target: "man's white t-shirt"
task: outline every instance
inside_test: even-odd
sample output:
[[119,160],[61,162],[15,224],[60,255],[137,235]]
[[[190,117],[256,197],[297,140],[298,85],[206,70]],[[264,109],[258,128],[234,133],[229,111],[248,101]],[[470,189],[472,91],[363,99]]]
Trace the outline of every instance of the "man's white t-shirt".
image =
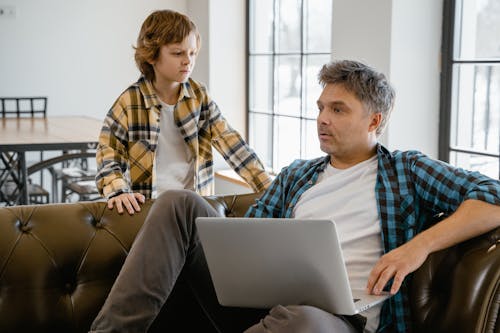
[[154,164],[156,175],[156,190],[152,196],[154,197],[163,192],[170,189],[187,189],[194,190],[194,165],[195,161],[192,153],[185,142],[179,129],[175,124],[173,113],[175,106],[161,102],[160,129]]
[[[294,218],[327,219],[333,219],[336,223],[350,283],[352,289],[365,290],[369,273],[382,254],[381,231],[375,192],[378,164],[377,155],[348,169],[336,169],[329,164],[320,175],[316,184],[303,193],[294,209]],[[365,332],[376,332],[379,320],[381,304],[361,313],[368,319]]]

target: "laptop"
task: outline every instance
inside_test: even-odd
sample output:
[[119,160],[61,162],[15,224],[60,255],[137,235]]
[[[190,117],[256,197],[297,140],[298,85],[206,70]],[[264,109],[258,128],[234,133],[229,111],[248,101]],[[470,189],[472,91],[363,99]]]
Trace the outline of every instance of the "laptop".
[[196,223],[219,303],[225,306],[257,308],[270,308],[276,305],[312,305],[334,314],[351,315],[359,313],[390,298],[389,292],[379,296],[366,294],[365,290],[351,291],[335,224],[332,220],[268,218],[246,218],[198,217]]

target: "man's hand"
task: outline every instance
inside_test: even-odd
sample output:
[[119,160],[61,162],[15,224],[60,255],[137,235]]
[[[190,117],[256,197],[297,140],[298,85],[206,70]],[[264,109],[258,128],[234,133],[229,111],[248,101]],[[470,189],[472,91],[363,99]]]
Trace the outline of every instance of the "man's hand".
[[145,203],[145,198],[143,194],[137,193],[123,193],[119,195],[112,198],[108,200],[108,208],[112,210],[115,204],[119,214],[122,214],[125,208],[131,216],[136,212],[139,212],[141,209],[139,203]]
[[406,276],[420,267],[424,262],[429,254],[428,247],[422,237],[416,237],[409,242],[389,252],[381,257],[372,270],[369,276],[367,286],[367,293],[372,294],[379,295],[385,286],[391,278],[394,278],[390,291],[391,294],[396,294],[401,286],[403,281]]
[[421,266],[430,253],[444,249],[466,240],[482,234],[500,226],[500,205],[494,205],[479,200],[469,199],[463,202],[454,213],[445,219],[417,235],[410,241],[386,254],[380,258],[372,270],[368,279],[367,288],[367,293],[379,294],[391,278],[394,278],[390,292],[393,294],[397,293],[405,277],[412,272]]

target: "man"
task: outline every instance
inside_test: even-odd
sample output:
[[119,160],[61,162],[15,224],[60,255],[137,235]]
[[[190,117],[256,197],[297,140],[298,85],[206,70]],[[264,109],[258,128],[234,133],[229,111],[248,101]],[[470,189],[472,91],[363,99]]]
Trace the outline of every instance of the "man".
[[[483,175],[466,171],[429,158],[418,152],[390,152],[376,141],[387,123],[394,101],[394,91],[384,76],[365,65],[352,61],[337,61],[324,66],[318,77],[324,88],[318,102],[318,132],[321,148],[328,156],[308,161],[297,160],[279,174],[270,187],[246,214],[254,217],[331,218],[337,221],[351,286],[355,288],[365,287],[368,293],[378,294],[387,286],[394,296],[380,306],[363,313],[366,323],[358,317],[337,316],[311,306],[277,305],[264,318],[262,312],[221,307],[217,303],[194,223],[197,216],[214,216],[218,214],[200,197],[186,191],[167,192],[156,201],[104,306],[93,325],[95,332],[145,332],[168,297],[179,276],[187,281],[206,313],[221,332],[242,332],[253,322],[258,323],[247,329],[247,333],[270,332],[411,332],[408,288],[404,278],[419,267],[431,253],[493,229],[500,225],[500,183]],[[448,217],[431,227],[432,216],[444,212]],[[155,258],[150,253],[159,253]]]

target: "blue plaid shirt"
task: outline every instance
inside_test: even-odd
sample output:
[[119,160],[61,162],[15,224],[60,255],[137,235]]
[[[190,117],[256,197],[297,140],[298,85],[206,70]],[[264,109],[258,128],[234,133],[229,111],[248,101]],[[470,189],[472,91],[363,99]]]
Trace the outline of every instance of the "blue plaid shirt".
[[[377,148],[378,162],[378,172],[375,190],[382,233],[383,248],[386,253],[409,241],[417,234],[430,226],[435,215],[441,213],[452,214],[464,200],[471,199],[480,200],[500,206],[500,182],[476,172],[470,172],[430,158],[417,151],[396,151],[391,153],[380,144]],[[284,168],[261,198],[245,214],[251,217],[293,217],[293,210],[303,193],[317,182],[318,176],[328,164],[331,159],[327,156],[311,160],[296,160],[289,166]],[[398,293],[384,303],[381,312],[380,323],[377,332],[412,332],[410,307],[408,298],[409,292],[408,279],[406,279]]]

